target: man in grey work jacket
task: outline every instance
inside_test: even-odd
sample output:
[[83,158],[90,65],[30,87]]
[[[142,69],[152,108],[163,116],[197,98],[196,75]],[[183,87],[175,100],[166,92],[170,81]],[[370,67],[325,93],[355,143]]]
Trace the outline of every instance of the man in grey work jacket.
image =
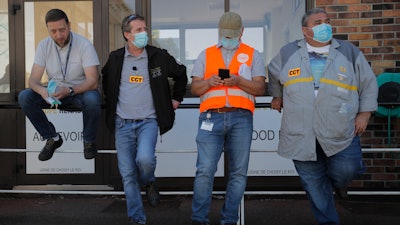
[[296,169],[310,201],[314,215],[319,224],[339,224],[339,219],[335,207],[333,192],[333,188],[339,190],[344,188],[354,179],[363,173],[365,169],[363,163],[359,137],[366,129],[371,113],[377,109],[377,101],[378,89],[376,79],[368,63],[360,50],[347,41],[332,39],[332,30],[328,16],[324,10],[317,8],[306,13],[302,20],[302,31],[304,35],[304,39],[290,43],[282,48],[278,54],[269,64],[269,92],[273,97],[271,108],[279,111],[283,108],[283,113],[278,150],[279,155],[293,160]]

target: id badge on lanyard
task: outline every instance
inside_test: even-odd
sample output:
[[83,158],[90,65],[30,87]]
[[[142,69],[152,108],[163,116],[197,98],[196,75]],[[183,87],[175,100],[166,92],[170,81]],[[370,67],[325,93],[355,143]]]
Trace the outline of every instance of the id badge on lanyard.
[[210,121],[211,115],[211,113],[209,112],[207,112],[206,118],[207,119],[203,121],[201,125],[200,129],[208,131],[212,131],[214,123]]

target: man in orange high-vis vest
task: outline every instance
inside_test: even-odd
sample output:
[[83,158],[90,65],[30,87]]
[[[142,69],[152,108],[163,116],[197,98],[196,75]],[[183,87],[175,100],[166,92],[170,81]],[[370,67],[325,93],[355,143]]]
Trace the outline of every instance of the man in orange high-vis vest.
[[218,44],[210,47],[201,52],[195,63],[192,73],[192,83],[191,90],[192,94],[200,96],[200,111],[198,133],[196,139],[198,152],[196,165],[197,169],[194,184],[194,192],[192,204],[192,225],[206,225],[210,223],[208,217],[212,194],[214,177],[222,152],[228,155],[228,181],[226,191],[225,202],[221,210],[221,225],[236,224],[239,218],[238,209],[246,187],[247,174],[253,127],[253,115],[256,95],[264,95],[266,71],[262,55],[255,49],[241,42],[241,38],[243,30],[241,16],[232,12],[226,12],[221,17],[219,23],[219,40]]

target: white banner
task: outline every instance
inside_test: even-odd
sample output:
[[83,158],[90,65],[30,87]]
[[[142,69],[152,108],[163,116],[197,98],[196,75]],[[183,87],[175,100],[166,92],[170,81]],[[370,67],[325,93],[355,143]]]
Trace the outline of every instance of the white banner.
[[42,140],[40,135],[33,126],[29,119],[26,117],[26,145],[27,149],[26,158],[26,174],[33,174],[91,174],[95,173],[94,164],[94,160],[88,160],[84,159],[83,150],[83,136],[82,132],[83,128],[82,112],[70,112],[52,109],[44,109],[49,121],[53,123],[57,131],[61,136],[64,142],[62,146],[56,150],[52,158],[47,161],[39,161],[38,158],[39,153],[46,143],[46,140]]
[[[157,155],[157,163],[156,176],[161,177],[194,177],[196,169],[197,148],[195,140],[197,133],[198,125],[199,109],[180,108],[176,110],[176,114],[174,127],[170,131],[158,138],[156,149]],[[281,114],[276,111],[269,108],[258,108],[254,111],[252,142],[248,176],[297,176],[292,160],[286,159],[276,154],[279,138],[279,132],[281,121]],[[223,155],[218,166],[216,176],[223,176],[224,172]],[[198,97],[191,99],[185,99],[184,103],[189,103],[198,104]],[[271,98],[265,97],[257,98],[257,102],[270,102]]]

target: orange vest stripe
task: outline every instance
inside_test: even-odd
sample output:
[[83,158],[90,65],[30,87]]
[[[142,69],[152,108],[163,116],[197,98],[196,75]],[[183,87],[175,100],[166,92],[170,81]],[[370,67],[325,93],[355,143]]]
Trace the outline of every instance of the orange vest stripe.
[[[233,87],[222,86],[211,88],[204,94],[200,97],[200,112],[203,112],[209,109],[221,108],[226,106],[247,109],[254,113],[255,97],[242,90],[236,86]],[[206,49],[205,54],[206,56],[204,80],[209,79],[213,75],[218,74],[218,69],[222,68],[226,68],[220,47],[219,49],[216,45]],[[255,49],[243,43],[242,42],[234,55],[229,66],[230,74],[239,76],[238,72],[240,67],[243,63],[250,67],[252,66],[252,57]]]

